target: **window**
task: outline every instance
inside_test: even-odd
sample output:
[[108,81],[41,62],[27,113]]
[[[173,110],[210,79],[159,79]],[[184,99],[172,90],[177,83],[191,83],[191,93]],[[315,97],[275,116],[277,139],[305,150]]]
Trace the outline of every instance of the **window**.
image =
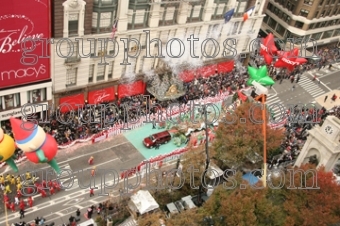
[[97,73],[97,81],[101,81],[105,79],[105,66],[107,65],[102,65],[98,64]]
[[188,14],[187,23],[194,22],[196,22],[201,21],[202,17],[202,15],[204,7],[205,1],[201,1],[197,2],[191,2],[189,3]]
[[312,5],[313,4],[313,0],[304,0],[304,4]]
[[[3,100],[1,101],[2,107],[5,111],[5,109],[10,109],[14,108],[19,107],[21,106],[20,101],[20,93],[14,93],[16,94],[12,94],[3,96]],[[1,99],[2,99],[2,98],[1,96]],[[2,102],[3,101],[5,101],[3,102]]]
[[214,0],[213,11],[212,18],[213,20],[224,19],[224,14],[227,10],[227,5],[229,0]]
[[283,18],[283,19],[288,25],[290,22],[290,17],[286,14],[284,14],[282,18]]
[[69,36],[78,36],[78,28],[79,18],[79,14],[70,14],[69,17],[68,26],[69,32]]
[[319,11],[316,12],[314,17],[317,18],[318,18]]
[[150,7],[149,1],[147,0],[131,0],[129,1],[128,18],[128,29],[133,29],[144,28],[148,27],[148,22]]
[[33,90],[31,91],[27,91],[27,100],[31,103],[36,103],[44,101],[47,99],[46,92],[46,88],[42,88],[42,89]]
[[322,32],[318,33],[312,34],[311,38],[317,40],[319,40],[322,34]]
[[68,70],[67,68],[66,81],[66,87],[72,86],[76,85],[77,79],[77,68],[69,68]]
[[99,2],[95,2],[93,9],[92,18],[92,32],[95,33],[106,33],[111,32],[113,23],[114,19],[115,20],[117,13],[117,8],[118,0],[99,0]]
[[276,32],[282,36],[284,36],[284,34],[286,29],[280,24],[278,24],[276,30]]
[[235,22],[233,27],[232,34],[236,34],[238,27],[240,23],[241,22]]
[[246,9],[248,2],[247,0],[238,0],[237,3],[238,3],[237,6],[234,16],[236,17],[240,17],[243,16],[243,15],[247,9]]
[[320,14],[320,17],[324,17],[325,15],[325,10],[321,12],[323,13]]
[[274,19],[270,18],[268,25],[270,27],[273,29],[275,29],[277,23]]
[[79,56],[79,42],[73,42],[73,45],[69,44],[69,42],[68,41],[67,48],[67,55],[64,56],[69,56],[69,57],[65,59],[65,63],[75,63],[79,62],[81,58]]
[[114,61],[110,61],[108,67],[108,78],[111,79],[112,79],[113,75],[113,65]]
[[297,28],[301,28],[300,29],[304,26],[304,23],[299,21],[296,21],[295,23],[295,27]]
[[89,77],[88,82],[91,83],[93,82],[94,70],[94,66],[96,65],[93,64],[89,66]]
[[309,11],[304,9],[301,9],[300,12],[300,16],[307,17],[308,17]]
[[321,7],[323,5],[324,1],[325,0],[321,0],[319,4]]
[[338,29],[334,31],[333,36],[333,37],[338,36],[340,35],[340,29]]
[[325,31],[323,34],[322,38],[320,39],[324,39],[331,38],[334,30],[328,30],[330,31]]
[[172,3],[162,4],[160,8],[160,15],[159,26],[161,26],[172,25],[176,23],[176,20],[180,3],[178,2],[174,2],[176,3]]
[[250,37],[247,37],[244,43],[244,45],[242,49],[242,51],[246,51],[248,48],[249,43],[250,39]]

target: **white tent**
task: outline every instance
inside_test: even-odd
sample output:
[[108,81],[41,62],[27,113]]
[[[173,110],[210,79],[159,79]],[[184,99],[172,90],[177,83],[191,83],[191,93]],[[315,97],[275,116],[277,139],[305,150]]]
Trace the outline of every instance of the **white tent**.
[[135,211],[136,212],[138,211],[141,215],[156,209],[160,207],[159,206],[158,204],[152,196],[149,191],[145,190],[139,190],[137,193],[131,196],[131,201],[129,206],[131,210]]

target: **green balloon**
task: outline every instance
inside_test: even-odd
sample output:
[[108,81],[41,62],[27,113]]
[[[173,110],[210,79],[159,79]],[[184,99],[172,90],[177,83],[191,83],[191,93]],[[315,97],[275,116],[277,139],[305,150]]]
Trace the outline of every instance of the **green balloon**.
[[263,66],[258,69],[248,66],[248,72],[250,76],[250,77],[247,81],[247,85],[250,86],[251,86],[253,81],[257,82],[264,86],[270,86],[276,83],[268,76],[268,75],[266,66]]

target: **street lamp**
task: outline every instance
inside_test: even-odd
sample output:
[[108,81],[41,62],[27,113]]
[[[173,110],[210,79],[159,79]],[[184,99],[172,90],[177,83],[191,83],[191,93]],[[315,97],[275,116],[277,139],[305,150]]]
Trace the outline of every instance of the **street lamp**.
[[[208,126],[207,111],[207,107],[205,104],[201,104],[202,110],[203,115],[204,113],[205,127],[205,132],[206,140],[205,144],[206,162],[204,174],[202,178],[204,178],[206,174],[208,169],[209,169],[210,161],[208,146],[209,145],[208,140],[209,136],[208,131]],[[201,182],[199,189],[198,202],[199,205],[203,204],[202,203],[202,199],[203,183],[204,179]]]

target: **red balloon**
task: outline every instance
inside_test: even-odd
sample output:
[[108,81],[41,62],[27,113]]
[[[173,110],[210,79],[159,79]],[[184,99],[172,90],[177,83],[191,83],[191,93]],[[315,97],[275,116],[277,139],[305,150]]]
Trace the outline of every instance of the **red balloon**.
[[262,55],[263,56],[265,61],[267,65],[270,65],[273,59],[273,57],[277,52],[278,50],[275,44],[274,37],[272,33],[269,33],[266,38],[262,39],[261,47],[260,51],[260,55]]
[[[45,156],[48,160],[48,162],[52,160],[55,157],[58,150],[58,146],[55,140],[51,135],[46,133],[46,140],[44,144],[44,145],[39,149],[43,151]],[[26,157],[32,162],[35,163],[39,163],[39,159],[35,152],[25,152]]]
[[275,64],[274,65],[275,67],[282,68],[286,68],[290,71],[294,70],[295,67],[299,65],[301,65],[307,62],[308,61],[304,58],[298,58],[299,53],[299,49],[295,48],[291,51],[288,51],[284,52],[278,51],[279,58]]

